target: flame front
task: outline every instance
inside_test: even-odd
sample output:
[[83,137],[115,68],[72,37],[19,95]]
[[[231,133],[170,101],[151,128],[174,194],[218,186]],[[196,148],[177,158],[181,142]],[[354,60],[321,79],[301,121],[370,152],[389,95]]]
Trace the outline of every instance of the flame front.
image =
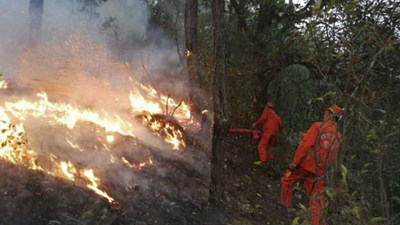
[[84,175],[89,179],[91,183],[86,185],[88,186],[87,187],[92,190],[97,194],[107,199],[109,202],[110,203],[114,202],[114,199],[108,195],[105,191],[100,190],[98,187],[98,182],[101,180],[95,176],[94,177],[93,170],[91,169],[86,169],[88,170],[84,170]]
[[[94,175],[92,169],[79,169],[69,161],[68,162],[60,160],[52,154],[48,155],[38,153],[29,146],[25,138],[25,132],[22,124],[15,125],[10,123],[10,119],[5,112],[4,108],[0,107],[0,152],[0,158],[14,164],[19,164],[24,166],[29,169],[41,171],[50,175],[74,181],[77,179],[81,182],[87,183],[87,187],[92,190],[97,194],[107,199],[111,203],[115,201],[104,191],[99,189],[99,185],[100,179]],[[85,182],[82,178],[83,174],[90,182]],[[39,165],[41,161],[47,167]]]
[[38,156],[38,154],[28,147],[26,141],[24,137],[24,129],[22,124],[15,125],[10,123],[10,120],[3,108],[0,107],[0,143],[1,141],[0,157],[10,162],[17,164],[22,164],[30,169],[37,170],[44,170],[36,163],[36,159]]
[[[84,122],[102,128],[95,140],[101,144],[88,146],[76,139],[71,135],[62,138],[68,148],[72,150],[73,154],[82,154],[93,148],[93,152],[101,151],[102,156],[109,157],[103,162],[121,164],[126,168],[141,169],[146,166],[158,164],[150,158],[144,162],[132,163],[114,151],[113,146],[123,139],[118,137],[120,135],[141,141],[137,127],[143,124],[166,142],[173,150],[185,149],[184,129],[191,125],[197,125],[193,120],[189,105],[182,99],[174,98],[157,91],[154,87],[137,82],[131,77],[132,73],[128,64],[114,61],[105,46],[99,45],[88,39],[83,39],[78,35],[71,35],[59,50],[66,50],[65,57],[52,57],[54,53],[50,46],[43,44],[27,50],[21,53],[18,71],[23,79],[17,82],[28,82],[21,85],[10,84],[11,89],[17,86],[28,86],[34,90],[45,91],[32,98],[6,102],[0,105],[0,158],[11,163],[21,165],[27,168],[67,180],[79,186],[86,187],[109,202],[113,205],[118,204],[105,189],[104,182],[96,174],[101,172],[99,168],[92,168],[74,160],[48,153],[35,149],[29,144],[25,135],[24,125],[28,125],[32,119],[40,118],[47,122],[50,126],[57,125],[68,128],[71,133],[78,128],[77,124]],[[101,108],[97,110],[84,106],[90,105],[92,98],[88,97],[83,101],[75,101],[69,97],[85,93],[93,94],[93,98],[98,100],[97,91],[105,92],[100,96],[109,96],[113,104],[118,104],[118,110]],[[61,97],[80,103],[71,104],[67,101],[59,102],[51,101],[53,97],[59,99]],[[8,83],[0,79],[0,89],[8,89]],[[124,84],[119,86],[113,85],[111,81],[116,81],[115,76],[122,79],[118,81]],[[173,118],[174,123],[158,116],[165,115],[169,118]],[[139,124],[132,119],[140,118]]]
[[182,100],[178,102],[170,96],[163,95],[157,92],[154,88],[150,86],[146,86],[136,82],[133,82],[135,92],[131,91],[129,97],[132,109],[134,113],[148,112],[152,114],[165,114],[173,117],[178,120],[181,125],[185,127],[190,124],[194,124],[194,122],[191,113],[190,107],[187,103]]
[[184,138],[183,132],[180,129],[170,122],[161,119],[155,115],[147,114],[142,115],[143,120],[144,124],[145,124],[159,136],[164,137],[164,140],[168,143],[172,145],[174,150],[178,150],[186,148],[186,144]]
[[[29,169],[41,171],[47,174],[57,177],[69,180],[73,182],[82,183],[88,188],[114,205],[118,203],[105,191],[100,188],[101,179],[94,175],[93,169],[87,168],[79,168],[70,161],[61,160],[56,156],[51,154],[37,153],[27,142],[25,136],[25,131],[22,123],[17,124],[13,124],[6,112],[10,112],[16,119],[22,122],[30,117],[47,119],[50,124],[57,124],[65,126],[73,130],[78,122],[90,122],[105,129],[106,132],[113,132],[128,136],[135,137],[132,123],[123,120],[118,115],[101,112],[100,113],[89,110],[82,110],[69,104],[63,103],[55,103],[48,100],[47,94],[39,92],[37,101],[20,100],[16,102],[5,102],[5,108],[0,107],[0,141],[1,145],[0,152],[0,158],[12,163],[22,165]],[[167,143],[171,144],[172,148],[178,150],[186,147],[184,140],[182,131],[169,122],[161,120],[154,115],[147,112],[143,118],[144,123],[159,136],[164,138]],[[151,101],[147,101],[142,96],[136,97],[131,93],[129,97],[131,101],[134,111],[138,112],[145,110],[154,113],[162,112],[161,105]],[[185,103],[178,104],[172,99],[165,96],[161,96],[161,101],[170,106],[176,112],[177,118],[184,122],[190,120],[190,111]],[[124,164],[125,166],[139,170],[147,165],[153,165],[151,158],[148,163],[143,162],[137,164],[131,163],[125,158],[118,159],[111,151],[106,144],[103,144],[110,156],[110,160],[113,164],[118,161]],[[65,138],[66,142],[74,149],[85,151],[78,144],[74,144],[69,138]],[[105,141],[110,144],[115,141],[114,135],[105,135]],[[148,87],[147,90],[154,94],[155,90]]]
[[78,121],[91,122],[103,128],[108,132],[117,132],[123,135],[134,136],[133,131],[133,125],[130,123],[125,121],[117,115],[113,114],[109,114],[105,112],[97,113],[90,110],[81,110],[69,104],[57,103],[53,103],[48,100],[47,94],[43,93],[39,93],[38,96],[39,100],[32,102],[21,100],[15,103],[7,102],[5,104],[7,110],[20,120],[23,121],[29,116],[38,117],[49,119],[49,122],[67,126],[69,129],[73,129]]
[[64,173],[67,178],[73,181],[74,181],[74,177],[77,171],[74,165],[70,162],[66,163],[68,162],[62,161],[60,164],[61,169],[63,173]]
[[[93,123],[103,128],[108,132],[116,132],[122,135],[135,137],[133,123],[125,121],[118,115],[105,112],[96,112],[89,110],[81,110],[69,104],[63,103],[53,103],[48,100],[47,94],[43,93],[37,93],[38,100],[32,102],[30,101],[22,100],[15,102],[6,102],[4,107],[9,111],[17,118],[22,121],[26,120],[29,116],[46,118],[51,123],[64,125],[71,129],[75,127],[78,121],[89,122]],[[178,130],[173,126],[167,123],[163,126],[159,120],[152,120],[150,114],[163,113],[160,104],[145,100],[143,96],[135,95],[131,92],[129,96],[133,110],[137,113],[143,111],[150,112],[146,119],[152,130],[158,133],[162,132],[165,133],[165,141],[172,145],[173,149],[185,148],[186,144],[184,143],[182,131]],[[165,96],[161,96],[161,102],[170,106],[175,118],[182,124],[192,123],[190,109],[185,102],[177,103],[171,98]],[[111,137],[107,137],[107,141],[110,143],[113,141]],[[153,92],[154,89],[148,89],[148,91]]]

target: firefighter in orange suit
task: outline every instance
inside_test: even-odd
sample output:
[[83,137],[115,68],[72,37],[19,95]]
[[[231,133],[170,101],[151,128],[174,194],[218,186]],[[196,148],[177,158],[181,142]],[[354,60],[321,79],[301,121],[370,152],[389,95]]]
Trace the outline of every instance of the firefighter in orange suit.
[[267,152],[268,148],[272,146],[275,142],[277,138],[281,124],[282,124],[280,117],[275,113],[274,108],[275,106],[273,102],[267,102],[266,107],[262,114],[252,126],[253,127],[257,126],[258,124],[262,123],[263,134],[258,146],[258,150],[260,161],[254,163],[259,164],[267,162],[268,159],[272,159],[274,158],[273,154]]
[[293,162],[289,166],[281,180],[281,204],[285,207],[291,207],[292,203],[293,187],[297,181],[303,181],[309,201],[309,209],[312,225],[326,225],[322,218],[323,200],[323,187],[325,170],[328,164],[336,159],[340,148],[341,140],[341,135],[337,127],[337,122],[342,116],[343,109],[336,105],[332,105],[331,107],[324,109],[324,122],[316,122],[311,126],[303,137],[296,151]]

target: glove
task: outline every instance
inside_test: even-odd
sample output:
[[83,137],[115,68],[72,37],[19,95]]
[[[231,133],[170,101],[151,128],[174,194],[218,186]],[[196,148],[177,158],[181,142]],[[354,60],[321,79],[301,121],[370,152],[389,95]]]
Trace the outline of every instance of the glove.
[[296,169],[298,165],[294,163],[290,163],[292,164],[289,164],[288,169],[292,171],[296,170]]

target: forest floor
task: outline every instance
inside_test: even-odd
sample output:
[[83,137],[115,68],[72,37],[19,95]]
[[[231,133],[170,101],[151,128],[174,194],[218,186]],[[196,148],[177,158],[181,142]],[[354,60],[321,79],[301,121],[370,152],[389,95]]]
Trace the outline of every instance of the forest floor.
[[[281,225],[292,224],[294,213],[291,212],[289,217],[289,211],[280,205],[280,180],[292,156],[294,149],[289,149],[293,147],[280,144],[279,146],[273,147],[269,150],[276,156],[274,160],[268,162],[264,165],[256,165],[252,162],[258,161],[257,143],[251,144],[247,137],[241,137],[230,135],[229,148],[227,148],[227,178],[226,182],[227,198],[227,212],[233,219],[233,225]],[[294,198],[304,198],[300,194]]]
[[[112,194],[121,203],[121,209],[117,210],[111,208],[109,204],[85,188],[78,187],[64,180],[51,177],[35,171],[30,171],[21,166],[14,165],[0,161],[0,225],[128,225],[148,225],[152,224],[173,225],[185,224],[190,225],[205,224],[258,225],[279,225],[292,224],[288,216],[288,211],[280,206],[280,179],[293,153],[294,149],[287,151],[288,146],[279,146],[271,149],[277,158],[263,166],[252,164],[258,160],[257,145],[251,143],[249,138],[236,135],[230,135],[226,150],[226,177],[225,181],[226,199],[226,208],[222,211],[214,211],[207,206],[209,175],[209,158],[204,153],[186,155],[184,152],[180,157],[190,157],[201,166],[196,169],[190,167],[193,165],[169,159],[156,159],[159,166],[136,171],[150,183],[146,189],[139,185],[131,187],[108,186]],[[305,203],[305,198],[301,194],[295,196]],[[161,166],[165,172],[160,173]]]

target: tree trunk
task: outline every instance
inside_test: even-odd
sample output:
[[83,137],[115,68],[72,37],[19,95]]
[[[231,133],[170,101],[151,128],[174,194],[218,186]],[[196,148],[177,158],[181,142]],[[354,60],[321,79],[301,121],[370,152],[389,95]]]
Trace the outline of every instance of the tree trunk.
[[30,0],[29,15],[29,41],[30,45],[32,45],[38,41],[40,40],[41,34],[42,19],[43,11],[44,0]]
[[237,0],[231,0],[230,2],[233,7],[234,8],[237,15],[237,29],[239,33],[243,32],[247,32],[248,27],[247,29],[246,16],[247,18],[246,11],[246,0],[241,0],[235,1]]
[[229,121],[227,109],[227,105],[225,85],[225,60],[224,13],[224,1],[218,0],[212,0],[213,27],[214,43],[213,49],[214,57],[214,78],[213,89],[214,111],[214,122],[212,144],[211,180],[210,191],[210,202],[212,206],[221,207],[223,206],[224,196],[224,185],[223,181],[224,175],[224,145],[229,125]]
[[263,34],[264,33],[266,28],[269,28],[272,24],[272,18],[276,16],[274,12],[274,7],[272,7],[272,5],[269,1],[265,1],[260,4],[260,6],[257,17],[256,34],[259,35]]
[[187,69],[189,81],[189,94],[191,105],[191,112],[194,117],[195,121],[201,121],[201,117],[202,101],[199,85],[200,72],[199,68],[198,51],[198,42],[197,38],[198,28],[198,0],[186,0],[185,17],[185,33],[186,49]]

